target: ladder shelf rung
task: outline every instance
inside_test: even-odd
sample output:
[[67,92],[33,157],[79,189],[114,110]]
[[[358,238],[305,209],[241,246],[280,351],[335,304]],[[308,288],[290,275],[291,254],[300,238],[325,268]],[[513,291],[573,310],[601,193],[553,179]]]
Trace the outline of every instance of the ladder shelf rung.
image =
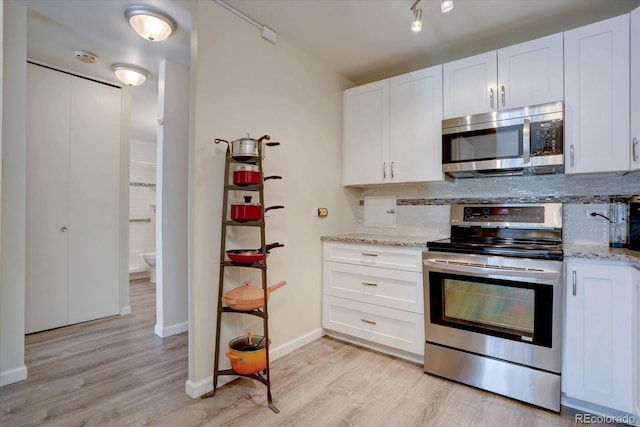
[[248,263],[241,263],[230,261],[225,261],[221,263],[221,266],[229,267],[248,267],[252,268],[265,269],[266,265],[260,262]]
[[257,309],[255,310],[250,310],[246,311],[238,310],[228,307],[224,306],[226,307],[219,307],[222,312],[236,313],[252,315],[258,317],[265,319],[267,319],[268,315],[262,311]]

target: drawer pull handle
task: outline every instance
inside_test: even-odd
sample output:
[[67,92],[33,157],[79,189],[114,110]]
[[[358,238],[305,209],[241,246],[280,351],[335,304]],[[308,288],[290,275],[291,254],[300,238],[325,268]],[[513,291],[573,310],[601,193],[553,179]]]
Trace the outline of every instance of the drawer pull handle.
[[371,253],[362,253],[362,257],[363,256],[377,257],[378,255],[379,254]]
[[378,285],[375,283],[361,282],[362,285],[367,286],[377,287]]
[[368,324],[375,325],[376,325],[376,322],[361,318],[361,321]]

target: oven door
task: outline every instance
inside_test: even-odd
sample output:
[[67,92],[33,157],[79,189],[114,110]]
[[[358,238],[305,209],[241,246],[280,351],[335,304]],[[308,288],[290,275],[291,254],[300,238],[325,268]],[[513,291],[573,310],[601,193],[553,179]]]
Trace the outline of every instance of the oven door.
[[425,313],[425,334],[426,342],[533,367],[551,372],[560,373],[561,363],[562,261],[535,260],[494,256],[425,252],[423,258]]

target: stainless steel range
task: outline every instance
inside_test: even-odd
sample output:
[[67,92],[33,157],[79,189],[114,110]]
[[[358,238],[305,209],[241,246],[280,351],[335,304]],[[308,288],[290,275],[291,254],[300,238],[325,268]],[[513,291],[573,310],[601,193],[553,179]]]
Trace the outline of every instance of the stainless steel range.
[[424,371],[553,410],[560,411],[561,333],[563,275],[562,226],[562,204],[461,205],[451,205],[451,238],[427,243],[428,251],[423,253],[425,316],[425,358]]

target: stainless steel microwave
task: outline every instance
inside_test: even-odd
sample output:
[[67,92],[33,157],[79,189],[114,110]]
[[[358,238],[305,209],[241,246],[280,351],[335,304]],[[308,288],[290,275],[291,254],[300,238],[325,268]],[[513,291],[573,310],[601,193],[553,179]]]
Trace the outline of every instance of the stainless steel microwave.
[[563,173],[564,169],[563,138],[563,120],[564,116],[563,101],[522,108],[498,111],[442,121],[442,169],[445,174],[457,178],[510,175]]

